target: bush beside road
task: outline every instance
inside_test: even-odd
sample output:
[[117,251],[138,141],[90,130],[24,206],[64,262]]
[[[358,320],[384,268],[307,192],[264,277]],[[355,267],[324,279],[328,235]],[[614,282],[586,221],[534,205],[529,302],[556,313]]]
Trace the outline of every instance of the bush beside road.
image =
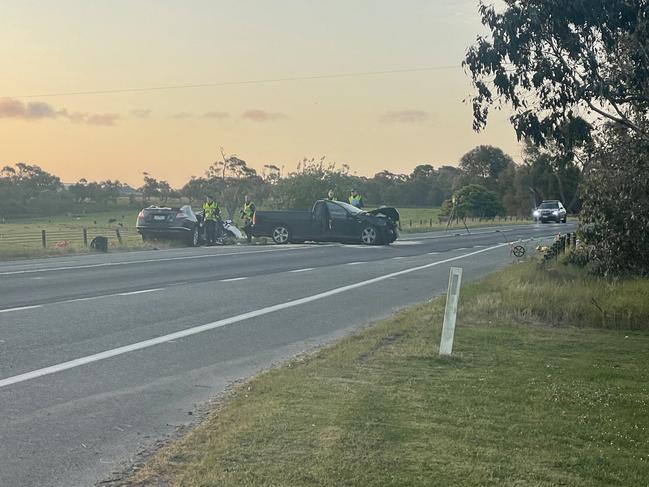
[[649,400],[649,306],[649,281],[602,282],[560,263],[541,271],[535,264],[525,262],[462,289],[454,358],[437,357],[444,303],[443,298],[407,311],[325,348],[260,375],[237,387],[230,397],[190,434],[165,448],[130,480],[137,485],[436,485],[560,485],[583,486],[643,485],[649,477],[649,418],[646,413]]

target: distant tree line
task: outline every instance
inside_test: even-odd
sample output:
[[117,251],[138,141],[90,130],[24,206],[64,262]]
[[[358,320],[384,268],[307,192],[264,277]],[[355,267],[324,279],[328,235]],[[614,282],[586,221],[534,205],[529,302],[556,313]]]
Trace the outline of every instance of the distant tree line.
[[[193,177],[181,188],[173,189],[167,181],[157,179],[149,173],[143,173],[143,183],[137,190],[137,196],[131,193],[127,203],[134,207],[152,203],[163,204],[183,198],[193,205],[199,205],[207,194],[213,195],[230,216],[237,215],[245,194],[250,194],[260,207],[279,209],[309,209],[315,200],[326,196],[329,189],[333,190],[337,199],[346,201],[352,188],[360,192],[368,206],[389,205],[399,207],[441,207],[448,210],[453,195],[472,198],[471,210],[465,205],[462,215],[488,217],[499,215],[529,215],[532,208],[543,199],[561,199],[571,211],[579,209],[578,185],[581,172],[578,164],[549,149],[540,149],[528,143],[523,162],[518,164],[500,149],[490,146],[479,146],[464,155],[457,166],[423,164],[416,166],[410,174],[399,174],[384,170],[371,177],[352,175],[348,165],[339,165],[324,158],[302,159],[296,171],[283,175],[278,165],[266,164],[260,174],[237,156],[221,152],[220,157],[207,168],[203,176]],[[0,173],[0,215],[9,218],[106,209],[116,205],[126,186],[115,180],[94,182],[83,179],[64,187],[59,178],[34,165],[19,163],[13,166],[5,166]]]

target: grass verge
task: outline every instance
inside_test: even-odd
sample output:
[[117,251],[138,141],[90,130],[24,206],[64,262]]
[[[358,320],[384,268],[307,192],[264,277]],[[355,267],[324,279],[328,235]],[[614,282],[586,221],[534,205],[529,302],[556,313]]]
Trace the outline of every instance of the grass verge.
[[[229,399],[188,435],[163,449],[128,481],[135,485],[227,486],[455,485],[480,486],[635,486],[646,485],[649,474],[649,357],[648,310],[637,303],[637,297],[649,291],[649,281],[603,284],[562,265],[540,274],[532,263],[517,266],[463,287],[454,358],[437,357],[444,301],[440,299],[402,313],[313,354],[267,372],[238,387]],[[604,285],[611,303],[630,303],[633,310],[625,326],[643,331],[619,331],[620,323],[582,320],[588,292],[598,297]],[[566,308],[564,314],[550,316],[550,327],[542,303],[551,308]],[[579,287],[576,297],[555,288],[572,291]],[[529,307],[520,307],[520,299],[528,299]],[[640,294],[627,299],[629,288]],[[537,326],[519,324],[524,320],[533,321]],[[576,328],[572,324],[599,328]]]

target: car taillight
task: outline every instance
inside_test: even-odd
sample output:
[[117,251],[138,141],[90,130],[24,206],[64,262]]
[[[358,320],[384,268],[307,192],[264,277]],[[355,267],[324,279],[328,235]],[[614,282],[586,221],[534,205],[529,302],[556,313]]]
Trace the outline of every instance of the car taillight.
[[256,226],[256,213],[257,212],[253,213],[252,222],[253,227],[255,224]]
[[141,211],[140,211],[137,217],[139,219],[143,219],[145,215],[143,210]]
[[178,212],[176,215],[176,219],[181,218],[185,218],[186,215],[182,212]]

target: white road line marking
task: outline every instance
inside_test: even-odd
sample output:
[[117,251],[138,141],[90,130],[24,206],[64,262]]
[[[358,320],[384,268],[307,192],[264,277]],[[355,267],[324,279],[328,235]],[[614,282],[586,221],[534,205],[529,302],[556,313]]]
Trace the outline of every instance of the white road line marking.
[[464,247],[459,247],[461,248],[452,249],[455,250],[467,250],[470,248]]
[[47,304],[63,304],[68,303],[79,302],[95,300],[112,296],[116,296],[114,294],[112,295],[106,295],[94,296],[82,298],[77,298],[59,302],[49,303]]
[[218,282],[230,282],[244,280],[248,279],[248,277],[236,277],[238,278],[235,278],[223,279]]
[[161,291],[164,289],[162,288],[155,288],[153,289],[149,289],[134,291],[129,292],[117,293],[117,295],[122,296],[127,296],[154,292]]
[[395,256],[397,257],[393,257],[392,260],[397,260],[407,258],[404,256]]
[[39,308],[43,305],[34,305],[32,306],[16,307],[14,308],[0,309],[0,313],[5,313],[17,311],[32,309],[37,308]]
[[429,252],[428,255],[437,255],[440,253],[438,252]]
[[509,244],[504,243],[462,255],[431,263],[387,274],[367,280],[344,286],[320,293],[252,311],[210,323],[193,327],[176,332],[87,356],[6,378],[0,380],[0,388],[23,382],[114,357],[135,351],[144,349],[208,331],[246,320],[262,316],[279,311],[323,299],[355,289],[363,287],[379,282],[426,269],[507,246]]
[[304,269],[299,269],[288,271],[290,273],[297,273],[310,271],[315,269],[313,268],[302,268]]
[[345,264],[347,265],[359,265],[367,263],[363,261],[359,261],[361,262],[351,262]]
[[146,259],[142,260],[110,262],[73,266],[64,266],[52,268],[34,269],[19,270],[0,272],[0,275],[14,275],[47,272],[104,267],[118,266],[147,263],[164,262],[183,260],[187,260],[222,257],[237,255],[246,255],[262,253],[277,252],[291,250],[305,250],[313,247],[294,248],[290,248],[271,250],[265,250],[245,252],[232,252],[216,254],[206,254],[185,256],[156,259]]

